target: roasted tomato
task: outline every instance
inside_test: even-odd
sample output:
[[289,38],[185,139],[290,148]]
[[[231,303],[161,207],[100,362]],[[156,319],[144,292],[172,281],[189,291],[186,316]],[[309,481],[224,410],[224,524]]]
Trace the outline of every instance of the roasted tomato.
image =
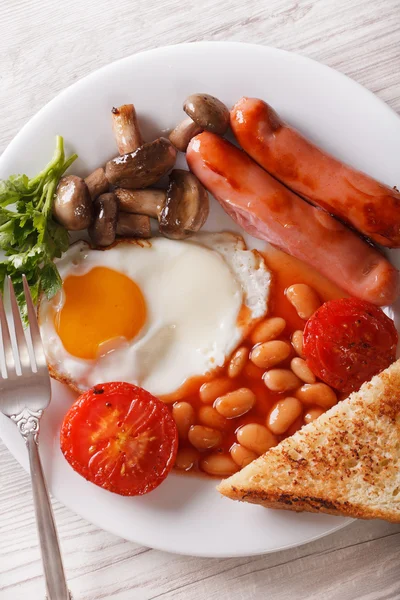
[[395,360],[398,337],[393,321],[385,315],[381,309],[376,306],[365,301],[354,298],[343,298],[329,301],[322,305],[307,322],[304,331],[304,343],[303,348],[307,363],[314,373],[325,382],[338,390],[347,393],[359,389],[361,384],[386,368]]
[[166,477],[172,468],[176,457],[178,442],[176,425],[167,406],[142,388],[126,383],[117,382],[100,384],[81,395],[65,416],[60,435],[62,452],[69,463],[77,472],[94,484],[121,495],[131,496],[146,494],[158,486]]

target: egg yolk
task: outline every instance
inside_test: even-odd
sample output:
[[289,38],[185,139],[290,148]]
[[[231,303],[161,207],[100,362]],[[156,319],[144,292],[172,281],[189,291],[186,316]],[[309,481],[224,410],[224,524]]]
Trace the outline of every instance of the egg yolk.
[[144,298],[140,289],[136,283],[123,274],[105,267],[95,267],[86,274],[79,276],[68,276],[63,283],[63,289],[65,301],[61,309],[55,316],[55,328],[65,348],[71,355],[86,359],[93,359],[97,356],[100,345],[113,339],[124,338],[128,341],[134,338],[142,328],[146,320],[146,306]]

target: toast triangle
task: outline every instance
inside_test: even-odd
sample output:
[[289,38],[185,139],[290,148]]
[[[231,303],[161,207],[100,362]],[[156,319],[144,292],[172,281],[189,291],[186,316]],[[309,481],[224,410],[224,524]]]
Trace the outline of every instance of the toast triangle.
[[266,507],[299,511],[319,512],[365,519],[379,518],[400,524],[400,359],[387,369],[362,386],[360,390],[336,405],[316,420],[285,440],[236,474],[221,482],[217,489],[224,495],[230,498],[262,505]]

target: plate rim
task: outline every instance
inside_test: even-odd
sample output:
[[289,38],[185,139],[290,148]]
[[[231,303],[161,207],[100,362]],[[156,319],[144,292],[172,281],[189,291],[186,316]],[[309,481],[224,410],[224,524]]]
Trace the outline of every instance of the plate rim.
[[260,50],[288,57],[299,62],[307,63],[311,62],[318,68],[325,70],[329,70],[332,76],[345,80],[371,96],[370,99],[376,101],[380,106],[393,115],[400,118],[397,112],[388,105],[384,100],[380,98],[373,92],[347,75],[328,65],[313,58],[291,51],[267,45],[237,41],[213,41],[202,40],[200,41],[188,42],[159,46],[154,48],[142,50],[108,63],[96,69],[85,75],[61,90],[35,113],[28,120],[16,134],[8,144],[0,156],[0,165],[7,158],[7,154],[11,151],[18,140],[35,122],[38,117],[46,110],[72,89],[78,87],[84,82],[86,82],[115,65],[127,62],[138,56],[156,54],[180,48],[211,46],[219,47],[223,46],[242,47],[247,47],[256,51]]

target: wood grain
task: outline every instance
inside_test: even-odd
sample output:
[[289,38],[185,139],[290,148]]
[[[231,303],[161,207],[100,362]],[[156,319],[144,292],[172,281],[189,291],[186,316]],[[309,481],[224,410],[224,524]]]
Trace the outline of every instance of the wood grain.
[[[103,0],[72,0],[62,3],[51,0],[3,0],[0,4],[0,104],[2,108],[0,153],[30,117],[61,90],[98,67],[138,51],[162,45],[199,40],[233,40],[265,44],[295,51],[325,63],[347,74],[374,92],[400,113],[400,35],[399,20],[400,0],[300,0],[296,1],[274,0],[233,0],[186,3],[176,0],[161,0],[151,3],[146,0],[119,0],[118,4]],[[68,578],[75,600],[188,600],[216,599],[243,600],[269,598],[276,600],[382,600],[400,598],[400,527],[380,522],[356,522],[344,530],[303,547],[262,557],[220,560],[202,559],[170,555],[138,546],[99,530],[59,504],[54,504]],[[4,447],[0,444],[0,600],[44,599],[44,589],[33,515],[29,478]]]

